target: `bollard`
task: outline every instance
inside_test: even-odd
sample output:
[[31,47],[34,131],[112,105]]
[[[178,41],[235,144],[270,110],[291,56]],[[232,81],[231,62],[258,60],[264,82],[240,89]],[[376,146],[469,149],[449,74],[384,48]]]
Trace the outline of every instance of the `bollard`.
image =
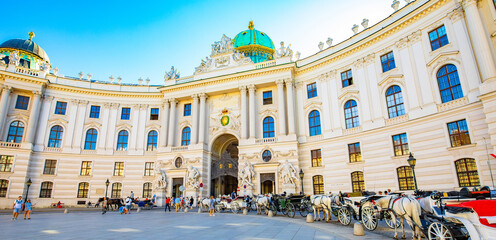
[[188,208],[185,208],[184,211],[186,213],[188,213],[189,209],[188,211]]
[[364,229],[362,224],[358,222],[356,222],[355,224],[354,222],[354,227],[353,234],[356,236],[364,236]]
[[248,209],[244,208],[243,211],[243,215],[247,215],[248,213]]
[[308,214],[306,218],[306,222],[309,223],[313,223],[314,222],[313,215],[312,214]]
[[268,215],[268,217],[273,217],[274,215],[273,211],[271,210],[269,210]]
[[198,213],[202,213],[202,208],[200,206],[198,209]]
[[64,210],[64,214],[67,214],[69,212],[67,208]]

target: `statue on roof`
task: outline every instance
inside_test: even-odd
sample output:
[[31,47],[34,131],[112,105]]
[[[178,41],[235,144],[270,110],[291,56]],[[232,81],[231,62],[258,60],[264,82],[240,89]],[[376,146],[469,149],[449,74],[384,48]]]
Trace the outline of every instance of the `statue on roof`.
[[171,80],[180,78],[180,74],[179,71],[172,66],[170,71],[165,73],[164,79],[167,80]]
[[217,41],[212,44],[212,51],[211,55],[214,55],[224,53],[231,51],[232,51],[233,48],[232,39],[228,37],[225,35],[223,35],[220,41]]
[[282,40],[280,43],[281,47],[277,50],[276,51],[276,56],[277,58],[286,57],[292,57],[293,53],[293,52],[290,48],[291,44],[286,47],[285,48],[284,43]]
[[9,56],[9,64],[12,64],[16,66],[19,66],[20,61],[20,57],[18,51],[13,51]]

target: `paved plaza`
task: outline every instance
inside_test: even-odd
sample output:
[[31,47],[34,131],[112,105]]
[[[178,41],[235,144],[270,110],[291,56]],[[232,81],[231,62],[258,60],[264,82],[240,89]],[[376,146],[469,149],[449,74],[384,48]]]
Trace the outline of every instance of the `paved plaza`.
[[215,217],[210,217],[207,213],[199,214],[195,212],[184,213],[166,212],[157,209],[150,211],[133,212],[129,215],[121,215],[116,212],[110,212],[104,215],[99,212],[93,211],[77,212],[73,211],[66,214],[59,212],[52,212],[34,213],[32,220],[23,220],[21,216],[17,221],[11,221],[10,216],[3,212],[0,216],[0,227],[2,239],[134,239],[150,239],[154,238],[167,239],[179,239],[183,240],[194,239],[286,239],[300,239],[304,240],[313,239],[325,240],[344,239],[389,239],[389,236],[381,235],[377,232],[366,232],[366,236],[362,237],[353,236],[353,230],[351,226],[345,227],[335,223],[325,223],[321,222],[307,223],[300,216],[294,219],[278,216],[271,218],[264,215],[259,217],[252,212],[248,215],[225,213],[217,213]]

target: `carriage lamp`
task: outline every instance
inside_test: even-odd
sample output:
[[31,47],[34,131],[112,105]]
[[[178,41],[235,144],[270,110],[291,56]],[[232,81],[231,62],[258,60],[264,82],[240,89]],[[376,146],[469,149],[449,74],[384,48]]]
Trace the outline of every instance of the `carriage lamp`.
[[304,173],[302,169],[301,168],[299,174],[301,181],[301,194],[305,193],[304,192],[303,187],[303,183]]
[[416,192],[418,190],[417,185],[416,177],[415,172],[415,170],[416,160],[411,152],[410,153],[408,160],[407,158],[408,163],[412,170],[413,177],[415,189]]

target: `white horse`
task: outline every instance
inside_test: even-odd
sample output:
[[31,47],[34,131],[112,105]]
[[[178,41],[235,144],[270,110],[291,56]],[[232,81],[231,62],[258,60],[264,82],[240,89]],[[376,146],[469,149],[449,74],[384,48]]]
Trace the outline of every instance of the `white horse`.
[[[420,218],[421,208],[419,202],[415,199],[409,196],[399,198],[392,196],[386,196],[379,199],[375,202],[376,206],[382,209],[392,209],[396,215],[401,218],[401,225],[403,234],[401,238],[405,239],[404,220],[406,220],[413,232],[413,238],[414,240],[416,235],[419,240],[421,239],[421,223]],[[395,233],[394,238],[397,239],[398,237],[397,231],[397,227],[395,224]],[[392,222],[396,222],[396,217],[393,213],[392,218]]]
[[270,200],[271,196],[267,196],[259,195],[255,200],[255,201],[257,208],[257,215],[260,214],[262,214],[262,207],[266,210],[268,209],[270,202]]
[[318,221],[322,220],[321,219],[320,214],[320,209],[322,208],[326,217],[326,222],[329,222],[330,218],[331,206],[332,201],[331,197],[330,197],[323,195],[313,195],[309,197],[312,204],[312,207],[314,211],[314,220],[317,220],[317,213],[318,215]]
[[429,196],[428,196],[418,199],[420,205],[423,213],[424,212],[430,214],[435,214],[437,215],[434,209],[434,207],[438,206],[438,201],[434,199],[436,195],[432,194]]
[[210,206],[210,200],[209,198],[205,198],[201,200],[201,208],[203,212],[203,208],[204,209],[208,210]]

